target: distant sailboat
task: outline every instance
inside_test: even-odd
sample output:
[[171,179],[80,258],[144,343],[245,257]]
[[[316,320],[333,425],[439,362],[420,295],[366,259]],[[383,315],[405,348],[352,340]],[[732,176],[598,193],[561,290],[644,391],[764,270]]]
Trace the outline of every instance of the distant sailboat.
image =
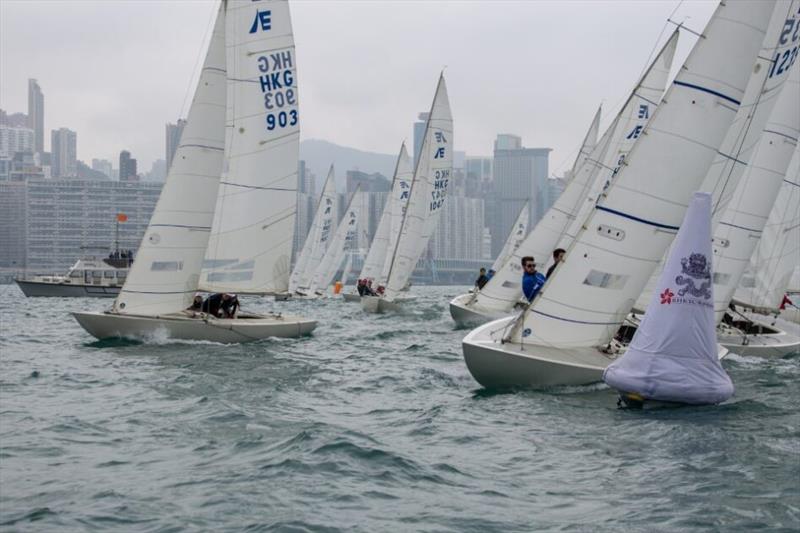
[[571,179],[563,192],[518,248],[477,295],[464,294],[450,302],[450,314],[458,325],[477,325],[511,314],[522,298],[521,280],[522,274],[521,257],[533,256],[543,269],[556,246],[567,249],[592,211],[600,196],[615,175],[624,165],[628,154],[657,108],[666,84],[678,39],[677,30],[665,44],[637,83],[616,117],[598,142],[590,144],[591,132],[596,130],[599,123],[600,109],[596,114],[578,157],[569,175]]
[[439,216],[445,202],[449,184],[452,179],[453,137],[453,123],[445,81],[442,73],[439,80],[426,127],[422,145],[410,187],[408,204],[402,216],[398,239],[387,258],[389,265],[385,293],[380,296],[363,297],[361,301],[363,309],[369,312],[380,312],[399,308],[397,304],[398,297],[408,283],[412,272],[423,253],[438,223]]
[[720,363],[716,339],[713,299],[711,235],[711,195],[707,193],[696,193],[688,209],[645,315],[624,355],[609,365],[603,373],[603,380],[610,386],[619,391],[623,401],[630,405],[638,405],[651,400],[692,404],[718,404],[730,398],[734,391],[732,382]]
[[312,296],[311,283],[314,272],[325,254],[332,235],[337,218],[337,198],[333,165],[331,165],[317,208],[311,228],[291,274],[289,284],[289,293],[294,296]]
[[[144,337],[162,332],[172,338],[226,342],[248,342],[272,336],[293,337],[310,333],[317,326],[315,321],[283,315],[259,315],[241,312],[235,320],[185,312],[198,288],[260,294],[285,291],[288,283],[288,257],[294,224],[299,125],[295,53],[288,2],[279,0],[256,3],[229,0],[220,7],[207,54],[179,147],[130,274],[111,311],[100,313],[74,313],[79,323],[95,337]],[[263,23],[259,13],[267,5],[271,12],[269,23]],[[264,49],[264,39],[270,40],[269,54]]]
[[527,310],[518,317],[500,319],[473,330],[463,341],[464,358],[471,373],[484,386],[584,384],[597,381],[616,355],[602,350],[614,337],[676,233],[691,197],[717,154],[717,150],[734,118],[774,9],[774,2],[728,2],[719,6],[630,153],[623,168],[615,176],[566,253],[566,261],[559,266]]
[[526,237],[529,218],[529,202],[526,202],[521,210],[510,231],[503,247],[492,265],[491,270],[497,272],[512,256],[522,243]]

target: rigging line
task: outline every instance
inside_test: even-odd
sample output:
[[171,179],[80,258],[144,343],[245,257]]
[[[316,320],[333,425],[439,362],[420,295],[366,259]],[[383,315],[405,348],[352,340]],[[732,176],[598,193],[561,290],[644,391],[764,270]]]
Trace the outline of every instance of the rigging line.
[[[194,65],[191,72],[199,71],[197,73],[198,82],[202,72],[202,68],[198,71],[198,64],[203,56],[203,52],[210,44],[213,39],[213,29],[216,19],[215,15],[218,9],[212,8],[208,22],[206,24],[206,30],[202,39]],[[192,87],[196,85],[193,74],[189,79],[180,109],[180,114],[179,118],[187,114],[186,103],[189,97]],[[208,43],[207,47],[201,46],[205,43],[208,38]]]

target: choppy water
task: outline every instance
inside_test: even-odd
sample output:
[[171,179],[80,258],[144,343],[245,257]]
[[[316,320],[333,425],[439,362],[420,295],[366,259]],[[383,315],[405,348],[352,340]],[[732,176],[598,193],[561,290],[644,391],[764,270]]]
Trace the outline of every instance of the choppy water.
[[[16,286],[1,286],[0,427],[0,529],[11,531],[80,531],[84,530],[189,531],[707,531],[798,530],[800,522],[800,356],[769,360],[733,356],[724,364],[737,386],[736,398],[722,406],[651,411],[618,410],[613,392],[601,385],[549,391],[490,392],[478,387],[462,362],[460,342],[466,331],[453,328],[446,302],[460,290],[454,287],[431,288],[403,315],[366,316],[357,305],[333,301],[280,303],[281,307],[320,320],[314,337],[234,346],[165,341],[150,344],[94,342],[67,313],[71,310],[102,309],[111,302],[88,299],[22,299]],[[249,308],[269,308],[276,303],[256,300]]]

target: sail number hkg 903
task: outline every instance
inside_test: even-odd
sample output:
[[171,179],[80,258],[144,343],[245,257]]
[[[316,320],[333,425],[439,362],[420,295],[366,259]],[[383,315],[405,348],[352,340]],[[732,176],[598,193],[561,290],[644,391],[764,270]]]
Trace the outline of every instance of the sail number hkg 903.
[[258,56],[257,61],[258,70],[262,73],[258,79],[264,99],[264,106],[268,111],[265,118],[266,128],[269,132],[279,128],[295,126],[299,120],[297,108],[287,109],[297,105],[297,101],[293,65],[293,58],[291,49],[266,55]]

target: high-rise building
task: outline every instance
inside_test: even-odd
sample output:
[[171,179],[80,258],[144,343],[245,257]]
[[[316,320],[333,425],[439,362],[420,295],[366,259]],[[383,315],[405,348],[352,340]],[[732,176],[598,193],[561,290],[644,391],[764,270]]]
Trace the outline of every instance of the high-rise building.
[[3,125],[16,128],[29,128],[28,119],[27,115],[23,113],[17,113],[7,114],[7,112],[0,108],[0,125]]
[[432,258],[449,260],[456,259],[461,260],[465,259],[482,260],[484,253],[484,205],[482,199],[448,194],[436,230],[432,236],[429,248]]
[[34,152],[44,152],[44,97],[40,87],[36,79],[28,79],[28,127],[34,131]]
[[187,120],[179,119],[176,124],[168,123],[166,125],[166,149],[165,153],[166,167],[166,171],[169,173],[174,155],[180,142],[181,136]]
[[423,112],[418,114],[418,121],[414,123],[413,129],[414,141],[413,161],[417,162],[424,138],[425,130],[430,113],[427,112]]
[[6,125],[0,125],[0,159],[8,159],[13,158],[14,154],[18,152],[33,152],[34,132],[30,128],[24,127],[14,127]]
[[300,160],[298,164],[298,175],[295,225],[293,239],[293,257],[294,259],[301,250],[313,222],[314,212],[316,207],[315,186],[315,177],[306,164],[305,160]]
[[131,157],[131,153],[126,150],[120,151],[119,162],[119,181],[138,181],[137,168],[137,160]]
[[348,194],[353,193],[358,185],[362,192],[389,192],[391,188],[391,181],[381,174],[377,173],[368,174],[358,170],[348,170],[346,173],[346,189]]
[[107,160],[103,159],[92,159],[92,169],[101,172],[111,179],[113,175],[113,166],[111,162]]
[[549,201],[548,180],[549,148],[523,148],[519,137],[511,135],[499,135],[495,144],[493,168],[493,193],[490,201],[493,202],[492,217],[487,224],[492,236],[492,256],[497,256],[517,216],[526,202],[530,202],[529,228],[533,228],[536,222],[543,216]]
[[51,131],[51,176],[54,178],[73,178],[77,176],[77,133],[66,128]]
[[27,184],[23,182],[0,181],[0,268],[5,268],[12,271],[25,269],[26,264],[26,226]]

